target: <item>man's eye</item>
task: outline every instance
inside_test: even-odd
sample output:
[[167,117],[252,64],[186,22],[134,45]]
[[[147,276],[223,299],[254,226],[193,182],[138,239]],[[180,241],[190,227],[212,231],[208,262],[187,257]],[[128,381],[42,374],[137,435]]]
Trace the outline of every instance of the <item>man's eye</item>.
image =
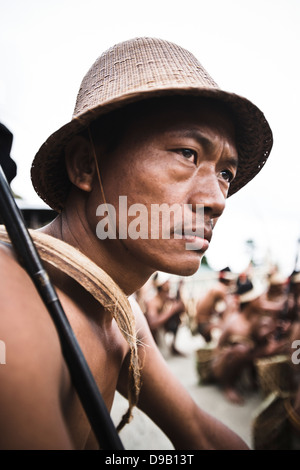
[[220,173],[222,177],[226,182],[230,183],[232,182],[234,178],[234,174],[229,170],[224,170],[220,172]]
[[182,148],[184,149],[178,149],[177,152],[181,154],[184,158],[191,161],[196,164],[197,162],[197,155],[196,151],[186,148]]

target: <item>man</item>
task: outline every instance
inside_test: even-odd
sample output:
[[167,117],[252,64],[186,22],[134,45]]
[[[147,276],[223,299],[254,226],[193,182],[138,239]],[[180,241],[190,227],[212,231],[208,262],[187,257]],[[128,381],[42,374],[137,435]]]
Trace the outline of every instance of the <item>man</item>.
[[244,371],[250,371],[249,377],[253,379],[252,373],[255,359],[273,355],[284,350],[286,346],[286,342],[279,342],[275,340],[276,324],[274,317],[274,313],[280,309],[277,302],[272,302],[266,299],[266,288],[263,283],[253,282],[247,277],[241,276],[243,282],[238,284],[237,293],[239,304],[239,308],[227,315],[222,326],[222,332],[213,356],[211,367],[211,377],[220,384],[228,400],[234,403],[241,404],[245,401],[240,391],[240,380]]
[[[255,176],[264,164],[272,147],[272,134],[262,113],[246,99],[220,90],[192,54],[169,42],[150,38],[139,38],[116,45],[100,57],[87,73],[81,85],[72,121],[53,134],[40,149],[33,162],[32,179],[36,191],[60,215],[35,238],[49,240],[53,247],[64,245],[66,250],[73,248],[92,263],[106,272],[107,283],[113,286],[116,303],[107,302],[106,309],[81,285],[83,271],[92,269],[86,261],[73,279],[64,272],[65,263],[59,264],[60,269],[47,265],[60,299],[107,406],[110,411],[116,389],[138,406],[163,430],[177,449],[247,449],[240,438],[197,406],[177,379],[173,377],[158,350],[144,316],[134,305],[134,316],[124,307],[126,314],[121,318],[118,312],[120,302],[141,287],[156,270],[187,276],[196,271],[211,239],[212,227],[224,210],[226,197],[236,192]],[[5,276],[1,284],[1,334],[7,348],[7,365],[0,370],[1,378],[0,404],[2,429],[0,440],[2,448],[71,449],[95,448],[95,439],[70,380],[52,321],[28,277],[7,246],[1,248],[1,269]],[[140,238],[126,234],[136,221],[131,211],[137,203],[142,213],[150,214],[153,204],[178,204],[189,223],[183,232],[177,219],[170,221],[170,238],[159,236],[151,236],[151,226]],[[119,196],[126,196],[128,211],[119,210]],[[103,220],[110,229],[110,237],[104,237]],[[141,385],[139,394],[139,382],[136,353],[140,362]],[[196,209],[203,207],[203,220],[198,221]],[[145,229],[146,216],[141,222]]]
[[186,309],[180,295],[180,284],[175,298],[170,295],[170,285],[169,276],[165,273],[156,273],[153,280],[156,291],[155,295],[146,302],[146,316],[150,329],[155,340],[161,350],[166,345],[165,338],[165,333],[168,332],[172,334],[172,340],[170,346],[170,352],[174,355],[183,355],[176,347],[176,340],[179,327],[181,323],[181,317],[184,313]]
[[270,274],[268,279],[269,283],[267,294],[266,296],[268,300],[273,302],[277,302],[279,307],[275,314],[275,320],[277,324],[277,331],[276,335],[278,339],[282,339],[283,337],[287,337],[290,333],[291,328],[292,324],[292,318],[289,318],[289,285],[288,278],[282,275],[279,271],[275,270],[274,272]]
[[213,338],[212,332],[215,330],[220,330],[222,321],[227,313],[236,308],[235,297],[232,295],[236,277],[231,271],[229,267],[222,269],[219,273],[218,282],[214,285],[198,299],[196,306],[196,314],[195,318],[197,326],[197,332],[202,336],[206,343],[210,343]]

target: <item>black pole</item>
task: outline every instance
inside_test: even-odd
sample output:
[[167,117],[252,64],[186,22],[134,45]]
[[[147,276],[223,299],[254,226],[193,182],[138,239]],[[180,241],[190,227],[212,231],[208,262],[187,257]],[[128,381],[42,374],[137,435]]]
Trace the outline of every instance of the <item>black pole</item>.
[[125,450],[95,381],[56,293],[55,289],[50,280],[26,226],[22,215],[14,199],[1,166],[0,167],[0,212],[7,231],[20,262],[32,279],[54,322],[60,340],[61,348],[69,370],[73,384],[81,401],[101,449],[106,450]]

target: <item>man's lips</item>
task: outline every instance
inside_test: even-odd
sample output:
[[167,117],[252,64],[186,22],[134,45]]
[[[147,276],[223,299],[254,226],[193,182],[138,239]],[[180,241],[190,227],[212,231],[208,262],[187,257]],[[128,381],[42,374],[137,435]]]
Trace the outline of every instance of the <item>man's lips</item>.
[[183,235],[183,240],[185,240],[187,250],[202,251],[202,252],[207,250],[209,246],[209,242],[207,239],[196,236],[187,235]]
[[179,238],[185,240],[186,244],[186,248],[197,251],[205,251],[208,249],[209,245],[212,235],[211,229],[201,228],[195,229],[192,228],[188,229],[184,229],[184,231],[182,234],[182,230],[174,231],[174,238]]

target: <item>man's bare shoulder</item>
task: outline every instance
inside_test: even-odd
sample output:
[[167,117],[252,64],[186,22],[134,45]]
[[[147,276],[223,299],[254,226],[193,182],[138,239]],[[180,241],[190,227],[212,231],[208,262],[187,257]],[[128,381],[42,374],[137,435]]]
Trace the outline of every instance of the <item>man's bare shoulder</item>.
[[[0,288],[1,310],[0,320],[1,330],[1,336],[5,336],[2,340],[6,340],[9,342],[14,339],[14,349],[19,350],[26,337],[26,350],[22,354],[27,354],[34,350],[36,355],[37,350],[42,351],[45,347],[45,343],[49,348],[50,342],[59,350],[59,341],[54,324],[32,281],[26,272],[18,262],[9,248],[0,246],[0,265],[1,279]],[[13,350],[9,353],[13,354]]]
[[[2,436],[0,440],[0,448],[13,448],[20,445],[27,447],[27,442],[34,442],[37,447],[48,444],[47,438],[40,433],[48,427],[50,434],[58,431],[61,411],[61,392],[66,374],[58,337],[52,320],[30,278],[14,257],[13,253],[6,247],[0,246],[0,270],[1,274],[0,293],[1,308],[0,323],[0,339],[5,344],[6,362],[0,366],[0,413],[2,417]],[[24,426],[30,421],[30,431],[25,431]],[[50,431],[51,423],[54,418],[56,423]],[[66,435],[62,440],[66,444]],[[46,419],[45,413],[49,415]]]

